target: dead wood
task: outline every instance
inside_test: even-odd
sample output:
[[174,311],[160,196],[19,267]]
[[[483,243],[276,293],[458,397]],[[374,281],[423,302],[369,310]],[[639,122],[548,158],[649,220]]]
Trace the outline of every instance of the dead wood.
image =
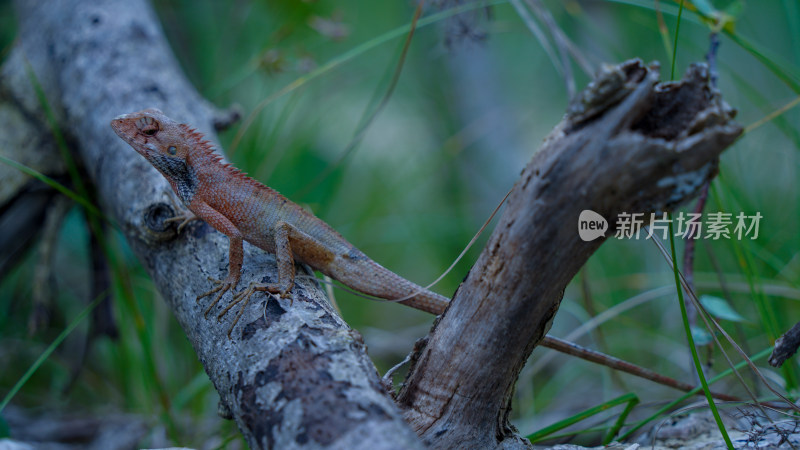
[[[693,65],[680,83],[658,83],[658,66],[647,67],[636,60],[621,65],[604,68],[597,78],[573,103],[563,121],[557,126],[523,172],[507,202],[506,209],[482,254],[430,335],[397,399],[406,410],[406,418],[427,444],[437,448],[515,448],[529,445],[507,421],[516,378],[535,346],[543,339],[559,306],[565,287],[602,241],[616,231],[616,217],[621,213],[664,211],[689,198],[716,173],[718,156],[742,131],[732,120],[734,114],[708,84],[708,73],[705,65]],[[596,211],[610,223],[605,238],[584,242],[578,235],[578,217],[583,210]]]
[[774,345],[774,349],[768,360],[769,364],[774,367],[781,367],[784,362],[795,354],[800,346],[800,321],[776,340]]

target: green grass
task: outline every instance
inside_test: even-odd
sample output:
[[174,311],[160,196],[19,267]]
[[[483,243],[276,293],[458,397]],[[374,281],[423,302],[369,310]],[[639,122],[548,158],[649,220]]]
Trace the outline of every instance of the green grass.
[[[442,43],[442,21],[453,13],[425,10],[405,53],[403,44],[414,14],[413,5],[401,2],[274,2],[242,3],[172,0],[155,5],[167,34],[187,75],[203,94],[222,107],[239,102],[248,114],[248,126],[237,125],[220,136],[236,166],[307,206],[383,265],[423,285],[435,279],[455,258],[506,193],[549,130],[560,120],[567,102],[565,85],[553,63],[508,3],[494,1],[488,21],[485,9],[466,4],[490,38],[472,46],[472,54],[456,63]],[[755,125],[724,156],[706,210],[763,214],[758,240],[699,240],[695,265],[697,293],[723,298],[746,322],[720,322],[743,348],[759,349],[757,366],[780,377],[789,395],[797,395],[797,361],[789,360],[787,368],[776,372],[763,363],[765,349],[800,316],[800,255],[800,189],[798,185],[800,112],[794,103],[800,83],[797,7],[792,1],[751,3],[721,24],[708,21],[713,16],[688,1],[676,34],[679,2],[659,1],[665,28],[659,29],[658,12],[651,1],[545,2],[558,24],[592,63],[627,59],[660,60],[664,80],[674,59],[676,78],[690,62],[704,59],[710,29],[722,27],[718,85],[743,125]],[[31,408],[76,408],[88,411],[123,411],[141,414],[166,427],[176,445],[198,446],[210,438],[239,442],[234,425],[216,417],[216,396],[190,346],[119,232],[75,208],[66,218],[58,239],[55,308],[51,326],[32,338],[26,333],[35,248],[0,284],[0,374],[0,397],[24,380],[12,403]],[[585,290],[577,280],[568,289],[551,333],[563,337],[590,321],[594,326],[577,341],[684,381],[696,380],[676,292],[651,295],[627,309],[644,292],[674,284],[674,274],[653,245],[645,241],[609,239],[584,268]],[[566,429],[580,443],[599,444],[610,427],[622,419],[621,437],[664,418],[690,399],[682,393],[537,348],[517,387],[512,419],[524,436],[629,394],[642,401],[624,417],[619,408]],[[338,290],[336,296],[346,320],[362,332],[380,370],[396,364],[427,329],[429,316],[399,306],[367,301]],[[114,308],[121,332],[118,342],[102,338],[93,343],[72,389],[66,390],[87,333],[85,322],[74,321],[89,302],[88,230],[100,231],[113,278]],[[718,350],[700,347],[697,359],[715,390],[744,394]],[[473,264],[492,227],[434,290],[450,295]],[[349,31],[342,40],[324,36],[310,25],[317,17],[341,22]],[[0,2],[0,49],[10,48],[14,28],[6,2]],[[82,206],[91,209],[91,195],[73,181],[67,188]],[[750,383],[757,396],[773,395],[756,382]],[[589,79],[574,65],[578,87]],[[341,160],[357,136],[358,149]],[[683,242],[676,240],[677,261],[681,260]],[[70,330],[57,349],[50,345]],[[721,9],[733,2],[714,2]],[[36,362],[48,350],[50,358]]]

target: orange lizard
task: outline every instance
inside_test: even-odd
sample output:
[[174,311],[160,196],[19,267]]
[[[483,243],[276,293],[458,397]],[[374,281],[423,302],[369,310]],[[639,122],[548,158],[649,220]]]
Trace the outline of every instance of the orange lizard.
[[270,284],[252,283],[245,289],[233,295],[232,302],[219,314],[220,319],[236,303],[244,302],[229,331],[229,336],[254,292],[264,291],[288,298],[294,283],[295,261],[304,263],[359,292],[388,300],[404,299],[399,303],[440,315],[449,303],[447,298],[414,284],[376,263],[351,244],[326,223],[275,191],[221,160],[201,134],[187,125],[176,122],[155,108],[141,111],[120,116],[112,120],[111,126],[117,134],[162,173],[182,202],[194,214],[177,216],[171,220],[180,220],[179,231],[191,220],[202,219],[214,228],[229,237],[229,271],[224,281],[210,278],[217,286],[198,296],[197,300],[216,293],[216,297],[205,312],[206,316],[228,290],[233,293],[239,281],[243,257],[243,240],[275,255],[278,268],[278,281]]

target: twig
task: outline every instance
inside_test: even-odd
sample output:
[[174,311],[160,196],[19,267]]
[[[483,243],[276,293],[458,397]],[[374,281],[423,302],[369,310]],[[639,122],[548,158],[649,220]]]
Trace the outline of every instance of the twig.
[[768,360],[769,364],[774,367],[781,367],[784,362],[795,354],[800,344],[800,321],[794,325],[794,326],[775,341],[774,349]]
[[[541,345],[579,358],[599,364],[645,379],[686,392],[693,390],[695,386],[674,379],[609,355],[604,354],[578,345],[574,343],[548,335],[542,340]],[[738,397],[726,394],[712,392],[712,395],[716,398],[727,401],[742,401]],[[702,390],[697,395],[703,395]]]

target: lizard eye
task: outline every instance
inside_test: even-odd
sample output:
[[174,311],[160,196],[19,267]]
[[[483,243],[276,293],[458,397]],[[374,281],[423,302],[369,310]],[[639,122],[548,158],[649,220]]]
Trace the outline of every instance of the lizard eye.
[[168,149],[168,153],[171,155],[176,155],[177,151],[177,148],[174,146],[169,146]]
[[156,134],[158,130],[154,128],[147,128],[142,130],[142,133],[148,136],[152,136]]

